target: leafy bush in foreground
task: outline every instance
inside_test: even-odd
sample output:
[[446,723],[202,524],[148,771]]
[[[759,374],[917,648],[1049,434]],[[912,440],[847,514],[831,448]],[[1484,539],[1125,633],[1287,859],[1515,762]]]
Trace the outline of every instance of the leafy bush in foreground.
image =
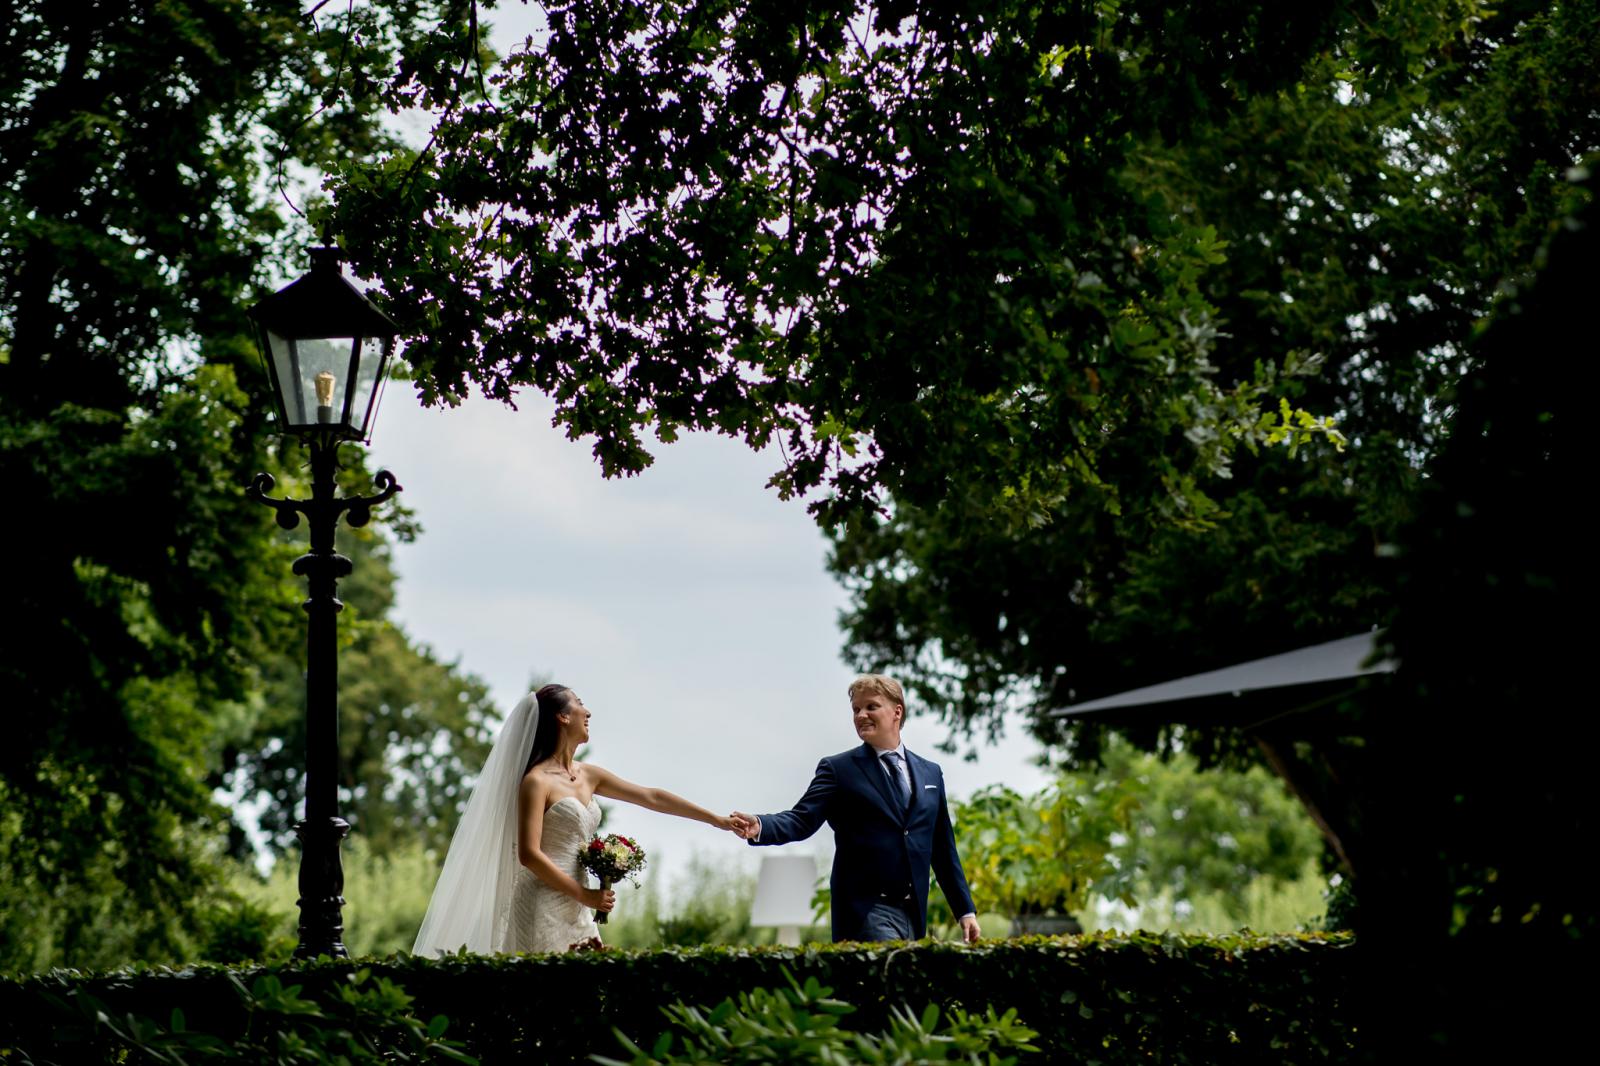
[[[785,967],[784,975],[790,987],[771,991],[760,987],[724,1001],[708,1013],[680,1002],[662,1010],[676,1030],[662,1033],[648,1054],[619,1030],[616,1036],[633,1058],[624,1060],[595,1055],[593,1060],[606,1066],[669,1066],[675,1064],[791,1063],[830,1066],[837,1063],[880,1064],[902,1066],[956,1062],[986,1063],[990,1066],[1013,1066],[1017,1057],[995,1055],[996,1050],[1037,1051],[1028,1041],[1038,1034],[1018,1022],[1014,1008],[998,1016],[991,1006],[981,1017],[953,1007],[943,1028],[939,1028],[940,1007],[930,1003],[919,1017],[903,1005],[892,1008],[885,1034],[848,1032],[840,1027],[840,1019],[857,1008],[832,997],[832,990],[810,976],[801,985]],[[675,1043],[683,1050],[672,1052]]]

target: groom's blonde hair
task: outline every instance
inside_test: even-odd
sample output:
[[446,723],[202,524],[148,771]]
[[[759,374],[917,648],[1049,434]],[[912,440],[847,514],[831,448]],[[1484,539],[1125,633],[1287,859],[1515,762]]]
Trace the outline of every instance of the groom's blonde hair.
[[852,700],[859,694],[868,693],[880,695],[895,703],[899,704],[902,710],[902,724],[905,718],[906,704],[901,684],[893,678],[883,674],[870,673],[858,676],[849,686],[847,693]]

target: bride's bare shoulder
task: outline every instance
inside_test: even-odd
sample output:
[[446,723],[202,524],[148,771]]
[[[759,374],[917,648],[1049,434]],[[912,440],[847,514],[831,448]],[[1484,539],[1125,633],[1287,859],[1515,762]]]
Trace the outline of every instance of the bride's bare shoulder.
[[543,799],[548,790],[548,783],[544,776],[535,769],[531,769],[523,775],[519,785],[519,796],[528,799]]

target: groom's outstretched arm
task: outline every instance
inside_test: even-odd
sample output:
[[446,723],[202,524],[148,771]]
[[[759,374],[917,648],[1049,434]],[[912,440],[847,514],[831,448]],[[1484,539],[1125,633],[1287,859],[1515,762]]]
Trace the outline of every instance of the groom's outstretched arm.
[[756,816],[758,828],[754,836],[748,839],[752,845],[777,845],[807,839],[817,831],[826,820],[828,808],[837,785],[834,770],[827,759],[819,762],[814,778],[800,800],[788,811]]

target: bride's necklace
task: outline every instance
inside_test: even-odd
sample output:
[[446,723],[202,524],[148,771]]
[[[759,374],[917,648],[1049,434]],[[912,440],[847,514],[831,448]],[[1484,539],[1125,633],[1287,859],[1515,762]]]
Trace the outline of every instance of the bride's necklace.
[[568,769],[561,767],[546,769],[546,773],[567,777],[569,781],[576,783],[579,779],[578,775],[574,772]]

